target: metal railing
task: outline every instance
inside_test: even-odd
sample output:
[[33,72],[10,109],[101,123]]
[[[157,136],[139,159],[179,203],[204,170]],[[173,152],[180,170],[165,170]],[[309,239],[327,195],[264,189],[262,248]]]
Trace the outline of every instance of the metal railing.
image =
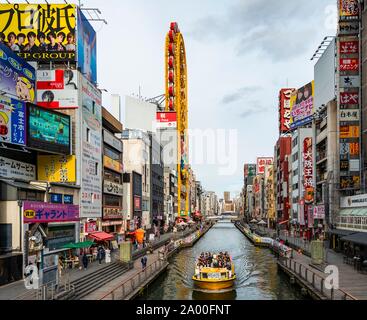
[[310,285],[311,285],[314,290],[319,294],[327,299],[332,300],[358,300],[348,293],[343,290],[339,289],[333,289],[335,288],[327,289],[325,286],[325,280],[326,274],[322,276],[318,274],[309,267],[290,258],[284,257],[279,257],[279,262],[289,270],[294,272],[297,275],[304,281]]
[[123,300],[127,297],[132,294],[145,282],[152,276],[157,274],[164,268],[165,268],[168,263],[166,260],[157,260],[149,265],[144,269],[139,272],[131,278],[122,283],[117,286],[111,291],[102,297],[100,300]]
[[311,246],[310,242],[304,240],[304,239],[288,236],[283,232],[281,232],[279,236],[280,239],[288,242],[290,246],[294,246],[301,249],[305,253],[309,255],[310,255],[311,251]]

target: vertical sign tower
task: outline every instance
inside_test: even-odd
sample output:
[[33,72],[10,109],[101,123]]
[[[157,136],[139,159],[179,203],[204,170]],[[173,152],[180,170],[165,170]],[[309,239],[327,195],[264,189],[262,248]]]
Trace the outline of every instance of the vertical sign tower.
[[337,98],[338,102],[339,141],[340,191],[347,192],[351,194],[356,190],[360,189],[361,185],[360,146],[360,101],[361,99],[360,88],[360,10],[358,0],[338,0],[339,16],[339,24],[337,41],[338,45],[338,66],[337,73],[339,77],[338,84],[338,94]]
[[187,132],[188,126],[188,114],[187,91],[187,70],[184,40],[176,22],[170,23],[170,29],[166,37],[165,52],[165,78],[166,112],[176,112],[177,116],[177,165],[178,187],[178,210],[181,216],[187,216],[189,213],[189,185],[188,140]]

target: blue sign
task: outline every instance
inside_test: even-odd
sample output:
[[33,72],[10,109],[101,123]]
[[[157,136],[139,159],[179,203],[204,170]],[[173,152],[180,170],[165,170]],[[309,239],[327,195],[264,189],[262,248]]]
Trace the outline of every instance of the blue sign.
[[18,100],[3,96],[0,96],[0,142],[15,144],[20,145],[26,145],[26,124],[25,103]]
[[95,84],[97,81],[97,69],[96,56],[97,52],[96,47],[96,33],[92,26],[84,15],[81,10],[78,10],[78,23],[77,52],[77,63],[80,70],[83,75],[91,82]]
[[49,202],[54,203],[62,203],[62,194],[50,194],[51,198],[51,201]]
[[36,101],[35,89],[36,81],[36,73],[34,68],[4,44],[0,43],[0,91],[3,95],[5,94],[17,99],[17,100],[35,103]]
[[64,204],[73,204],[73,195],[64,195]]

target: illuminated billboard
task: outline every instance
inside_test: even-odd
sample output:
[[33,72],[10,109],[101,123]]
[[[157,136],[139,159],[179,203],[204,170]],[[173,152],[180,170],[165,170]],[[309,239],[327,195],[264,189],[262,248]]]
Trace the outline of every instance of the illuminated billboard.
[[34,61],[54,61],[76,61],[75,31],[76,21],[76,6],[72,4],[32,4],[22,3],[20,4],[0,4],[0,35],[7,46],[25,60]]
[[71,125],[70,116],[56,112],[50,109],[43,108],[33,104],[27,103],[27,110],[28,108],[27,117],[28,130],[27,139],[27,146],[34,149],[61,154],[70,154],[70,139]]

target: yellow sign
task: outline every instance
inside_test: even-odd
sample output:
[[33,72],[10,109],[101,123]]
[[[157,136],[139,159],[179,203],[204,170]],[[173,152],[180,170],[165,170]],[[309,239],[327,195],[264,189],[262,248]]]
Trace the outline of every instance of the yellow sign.
[[31,4],[24,3],[20,4],[0,4],[0,30],[5,36],[5,41],[9,48],[16,52],[22,57],[28,60],[48,60],[52,59],[67,60],[75,60],[75,38],[76,16],[76,5],[70,4]]
[[51,182],[76,182],[76,157],[73,155],[70,156],[54,155],[49,156],[41,155],[38,158],[38,180],[41,180]]
[[340,129],[340,137],[341,139],[354,138],[359,138],[360,134],[359,126],[350,126],[346,125],[348,126],[341,126]]
[[35,211],[33,210],[25,210],[24,213],[24,217],[29,219],[33,219],[35,216]]
[[108,168],[117,172],[122,173],[123,171],[123,167],[121,163],[112,159],[107,156],[104,156],[104,166]]

